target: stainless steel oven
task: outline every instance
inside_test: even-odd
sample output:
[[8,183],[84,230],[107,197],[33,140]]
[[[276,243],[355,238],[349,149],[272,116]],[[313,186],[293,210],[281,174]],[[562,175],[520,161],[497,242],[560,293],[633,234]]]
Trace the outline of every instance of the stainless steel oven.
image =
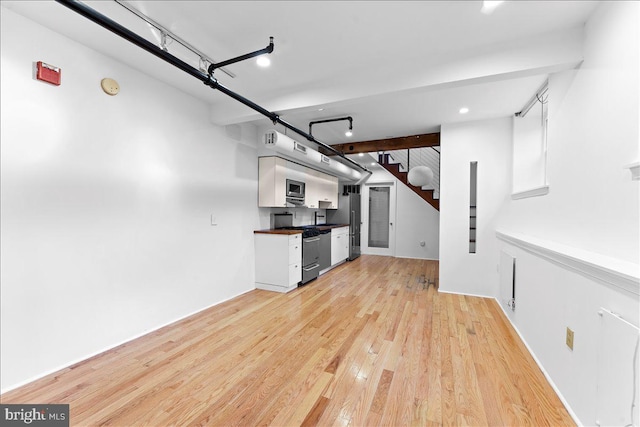
[[303,258],[302,265],[302,280],[301,284],[305,284],[317,278],[320,270],[320,239],[319,232],[315,228],[312,230],[305,230],[303,233],[302,258]]

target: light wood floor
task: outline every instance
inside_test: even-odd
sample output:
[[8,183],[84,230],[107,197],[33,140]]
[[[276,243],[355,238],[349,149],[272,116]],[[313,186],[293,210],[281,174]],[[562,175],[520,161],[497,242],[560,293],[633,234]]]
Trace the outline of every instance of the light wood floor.
[[428,281],[437,281],[438,262],[370,256],[340,266],[313,282],[286,295],[255,290],[0,397],[2,403],[70,403],[71,425],[164,426],[206,425],[275,426],[319,425],[384,426],[419,425],[471,425],[548,426],[575,425],[494,300],[438,293]]

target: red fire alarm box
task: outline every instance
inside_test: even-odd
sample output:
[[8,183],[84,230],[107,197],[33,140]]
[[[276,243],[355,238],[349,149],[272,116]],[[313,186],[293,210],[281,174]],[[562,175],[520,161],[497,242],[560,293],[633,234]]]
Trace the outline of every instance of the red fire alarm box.
[[61,85],[61,68],[57,67],[47,64],[41,61],[37,61],[37,68],[36,79],[55,85]]

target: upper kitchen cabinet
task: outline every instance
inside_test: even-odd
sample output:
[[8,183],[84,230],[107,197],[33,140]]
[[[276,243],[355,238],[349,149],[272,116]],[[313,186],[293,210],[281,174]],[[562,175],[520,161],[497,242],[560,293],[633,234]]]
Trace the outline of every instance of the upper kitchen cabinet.
[[319,201],[323,198],[322,187],[322,183],[321,172],[313,170],[309,170],[307,174],[306,188],[305,201],[305,205],[309,208],[319,208]]
[[259,194],[258,207],[287,207],[286,196],[287,160],[277,157],[261,157],[259,160]]
[[295,206],[288,203],[287,180],[294,181],[304,184],[304,205],[298,205],[301,207],[329,209],[338,209],[338,178],[279,157],[259,157],[259,207],[291,207]]
[[320,181],[321,187],[319,203],[319,207],[325,209],[338,209],[338,178],[333,176],[321,173]]
[[338,187],[338,178],[312,169],[308,169],[307,174],[305,202],[306,206],[310,208],[333,209],[337,209]]

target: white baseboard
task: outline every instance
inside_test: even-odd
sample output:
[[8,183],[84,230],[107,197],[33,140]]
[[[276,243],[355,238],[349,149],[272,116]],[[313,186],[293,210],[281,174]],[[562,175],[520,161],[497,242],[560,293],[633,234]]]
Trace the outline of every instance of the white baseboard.
[[257,290],[258,289],[270,291],[282,293],[287,293],[297,288],[299,284],[297,284],[287,287],[269,284],[267,283],[256,282],[255,285]]
[[419,257],[401,256],[397,256],[396,254],[395,258],[408,259],[428,260],[431,261],[439,261],[439,258],[425,258]]
[[485,298],[495,299],[495,297],[494,296],[486,295],[474,294],[458,292],[438,289],[438,292],[448,294],[459,295],[476,297]]

